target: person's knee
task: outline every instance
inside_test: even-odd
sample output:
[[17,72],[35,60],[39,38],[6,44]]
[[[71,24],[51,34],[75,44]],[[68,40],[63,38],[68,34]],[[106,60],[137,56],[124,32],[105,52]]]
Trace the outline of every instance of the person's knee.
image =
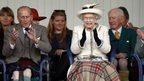
[[32,75],[31,69],[28,68],[24,70],[23,73],[24,76],[31,77]]
[[127,70],[128,63],[127,59],[123,58],[121,59],[119,59],[119,66],[121,70]]
[[19,71],[14,71],[12,75],[11,79],[16,80],[20,79],[19,78]]

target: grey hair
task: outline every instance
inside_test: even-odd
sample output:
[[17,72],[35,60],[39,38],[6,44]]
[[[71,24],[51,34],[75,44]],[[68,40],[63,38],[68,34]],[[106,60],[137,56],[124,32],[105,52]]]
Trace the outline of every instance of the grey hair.
[[115,12],[116,15],[117,13],[119,17],[124,17],[124,13],[121,9],[117,8],[114,8],[110,10],[108,14],[112,13],[110,12]]

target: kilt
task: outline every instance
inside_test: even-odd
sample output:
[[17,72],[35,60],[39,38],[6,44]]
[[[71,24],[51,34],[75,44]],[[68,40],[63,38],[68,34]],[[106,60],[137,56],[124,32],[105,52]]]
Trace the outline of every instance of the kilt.
[[118,74],[116,70],[109,62],[105,61],[78,61],[74,62],[70,67],[67,75],[67,81],[120,81],[119,75]]

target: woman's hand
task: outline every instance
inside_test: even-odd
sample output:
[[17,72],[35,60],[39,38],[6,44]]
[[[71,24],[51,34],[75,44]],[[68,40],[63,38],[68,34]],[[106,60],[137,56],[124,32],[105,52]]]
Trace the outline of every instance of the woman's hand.
[[127,53],[118,53],[116,56],[116,57],[121,59],[122,58],[127,58]]
[[60,56],[64,53],[62,52],[66,52],[66,50],[61,49],[57,49],[55,53],[56,55]]

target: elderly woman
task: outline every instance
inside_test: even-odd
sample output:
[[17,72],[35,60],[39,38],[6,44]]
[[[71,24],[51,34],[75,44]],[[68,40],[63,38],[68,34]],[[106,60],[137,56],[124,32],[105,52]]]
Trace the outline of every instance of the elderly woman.
[[72,52],[78,56],[75,57],[75,61],[70,67],[67,76],[67,81],[120,81],[119,78],[118,74],[116,70],[108,61],[106,55],[110,50],[111,49],[109,37],[108,32],[108,28],[105,26],[101,25],[97,23],[97,20],[101,18],[102,14],[102,12],[101,10],[96,8],[96,6],[99,4],[88,4],[83,6],[81,11],[78,12],[78,17],[82,20],[84,24],[80,26],[75,26],[73,32],[72,42],[71,47]]

